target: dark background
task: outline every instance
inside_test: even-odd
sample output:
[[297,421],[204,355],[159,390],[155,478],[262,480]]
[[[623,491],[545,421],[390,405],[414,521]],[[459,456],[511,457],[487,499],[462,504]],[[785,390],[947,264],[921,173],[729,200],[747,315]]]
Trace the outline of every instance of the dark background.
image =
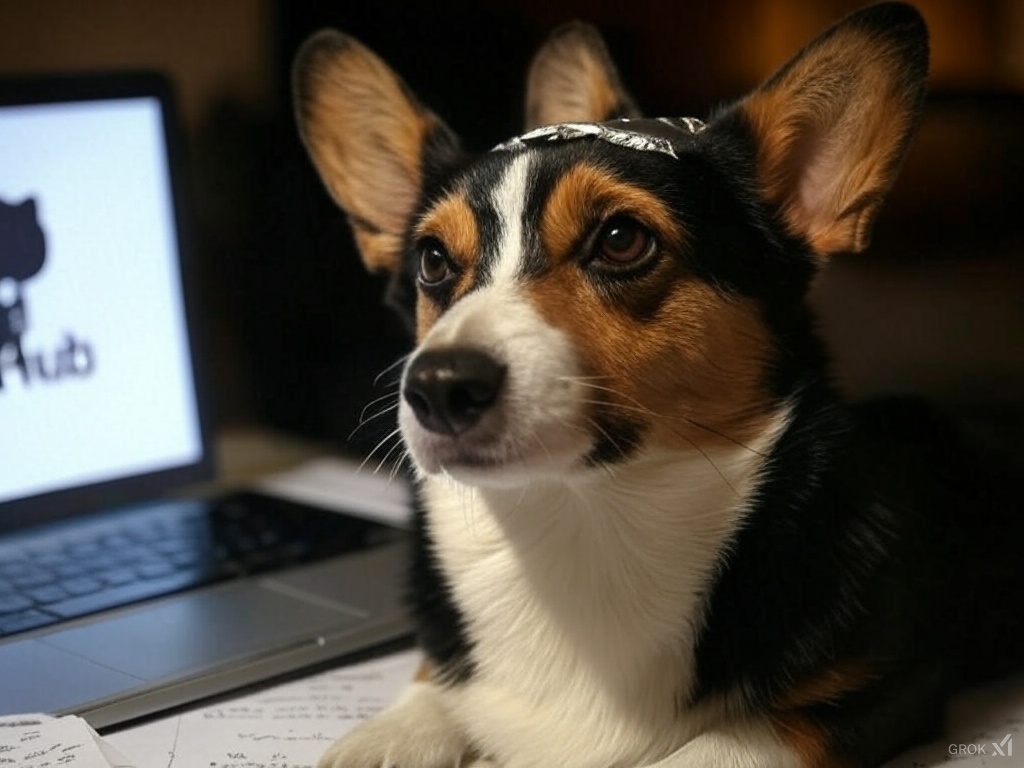
[[[204,333],[220,425],[254,424],[317,439],[363,454],[394,425],[386,416],[350,436],[365,404],[394,390],[395,372],[373,379],[411,346],[402,326],[381,305],[382,280],[364,274],[343,219],[322,190],[296,138],[288,89],[289,64],[301,40],[321,26],[336,26],[362,39],[400,72],[415,92],[474,148],[485,149],[520,130],[523,83],[529,56],[554,26],[573,17],[592,21],[601,29],[631,91],[649,115],[698,115],[756,85],[820,30],[861,3],[838,0],[721,0],[716,3],[537,0],[329,3],[276,0],[82,0],[74,3],[4,3],[0,37],[0,73],[156,67],[170,75],[180,95],[187,130]],[[1018,445],[1024,399],[1024,3],[928,0],[918,3],[933,33],[932,98],[917,141],[879,223],[870,253],[832,263],[814,291],[823,329],[836,354],[838,379],[855,396],[890,390],[923,392],[972,414],[993,415],[1010,442]]]

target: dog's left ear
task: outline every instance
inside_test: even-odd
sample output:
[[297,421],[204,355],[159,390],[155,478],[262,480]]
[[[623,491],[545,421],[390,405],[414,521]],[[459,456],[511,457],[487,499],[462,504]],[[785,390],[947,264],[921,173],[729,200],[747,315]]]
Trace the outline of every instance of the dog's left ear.
[[571,122],[598,122],[620,117],[640,117],[639,112],[632,98],[622,85],[618,72],[599,33],[589,25],[578,22],[571,22],[554,31],[534,57],[528,73],[525,122],[527,130],[546,125]]
[[739,103],[738,108],[757,144],[757,177],[762,193],[792,232],[806,239],[819,258],[842,252],[860,252],[867,247],[874,218],[898,171],[923,105],[928,63],[927,31],[921,15],[912,7],[898,3],[884,3],[852,14],[817,38],[767,82]]

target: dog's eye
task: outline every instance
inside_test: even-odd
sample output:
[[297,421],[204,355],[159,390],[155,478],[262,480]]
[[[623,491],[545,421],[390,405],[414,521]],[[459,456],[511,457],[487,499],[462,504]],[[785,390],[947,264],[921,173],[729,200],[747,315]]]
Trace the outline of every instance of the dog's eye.
[[421,283],[428,286],[441,284],[453,274],[450,256],[445,248],[437,239],[428,238],[420,244],[420,260],[418,277]]
[[649,254],[654,246],[654,239],[652,233],[635,219],[625,216],[615,216],[605,224],[598,236],[594,255],[613,265],[629,265]]

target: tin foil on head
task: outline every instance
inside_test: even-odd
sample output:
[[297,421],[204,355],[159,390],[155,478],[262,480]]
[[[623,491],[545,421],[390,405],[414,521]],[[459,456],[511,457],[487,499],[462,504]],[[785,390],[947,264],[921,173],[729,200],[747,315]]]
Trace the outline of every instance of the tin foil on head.
[[518,151],[532,146],[590,138],[639,151],[657,152],[679,159],[670,134],[679,133],[681,138],[695,136],[705,128],[704,123],[696,118],[685,117],[680,118],[632,119],[627,118],[601,123],[564,123],[540,127],[498,145],[491,151]]

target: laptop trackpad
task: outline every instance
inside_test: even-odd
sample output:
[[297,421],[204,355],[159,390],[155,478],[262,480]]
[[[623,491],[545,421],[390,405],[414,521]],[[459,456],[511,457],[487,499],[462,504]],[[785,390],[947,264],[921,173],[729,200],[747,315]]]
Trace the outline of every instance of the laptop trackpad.
[[47,646],[35,639],[0,647],[0,680],[4,681],[0,693],[0,714],[58,711],[85,701],[113,695],[123,690],[137,687],[143,682],[72,654]]
[[362,618],[355,609],[346,610],[340,605],[316,604],[267,589],[252,581],[242,581],[174,598],[89,625],[57,632],[41,638],[41,642],[142,680],[153,682],[166,678],[201,672],[286,646],[290,642],[303,643],[323,632],[335,631]]

